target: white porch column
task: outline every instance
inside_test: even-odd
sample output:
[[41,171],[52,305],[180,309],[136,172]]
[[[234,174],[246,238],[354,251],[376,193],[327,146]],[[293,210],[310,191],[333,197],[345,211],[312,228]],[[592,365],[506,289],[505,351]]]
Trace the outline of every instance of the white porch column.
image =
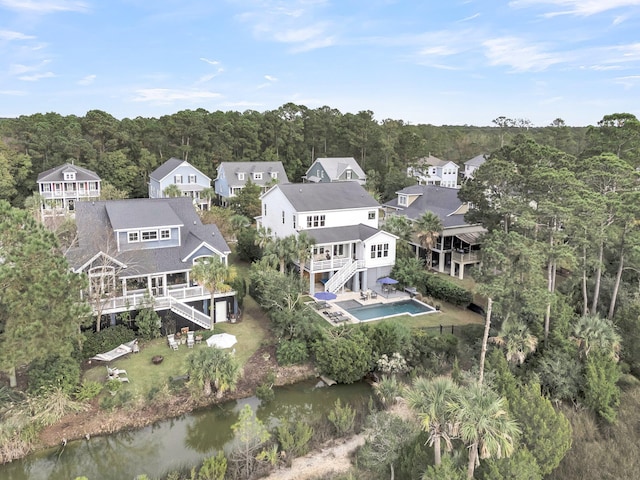
[[450,272],[450,276],[455,276],[455,268],[456,262],[452,260],[451,263]]

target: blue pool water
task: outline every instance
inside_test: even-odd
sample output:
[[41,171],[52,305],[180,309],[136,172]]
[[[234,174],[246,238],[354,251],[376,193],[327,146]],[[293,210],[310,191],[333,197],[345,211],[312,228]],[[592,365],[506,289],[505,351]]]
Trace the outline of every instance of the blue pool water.
[[363,321],[394,316],[407,314],[412,316],[417,315],[434,312],[434,308],[428,305],[414,299],[409,299],[391,303],[369,305],[353,307],[343,306],[345,310],[359,320]]

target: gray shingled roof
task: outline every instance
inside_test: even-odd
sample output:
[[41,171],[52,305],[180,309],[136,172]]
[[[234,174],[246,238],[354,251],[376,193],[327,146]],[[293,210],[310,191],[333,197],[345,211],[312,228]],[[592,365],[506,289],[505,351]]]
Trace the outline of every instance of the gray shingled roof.
[[[127,277],[159,272],[182,271],[190,268],[190,264],[183,263],[182,259],[189,255],[200,245],[205,242],[218,251],[227,254],[231,251],[216,225],[211,224],[203,225],[189,197],[177,198],[115,200],[111,201],[78,202],[76,206],[76,220],[78,235],[78,246],[70,250],[66,256],[71,266],[76,270],[101,251],[126,264],[127,268],[119,276]],[[140,249],[124,252],[116,252],[116,243],[112,221],[119,225],[141,226],[147,224],[144,217],[149,211],[150,207],[169,215],[166,225],[174,224],[176,217],[182,226],[181,233],[180,246],[151,249]],[[153,226],[159,226],[154,219]],[[122,220],[121,215],[128,218]]]
[[47,182],[64,181],[63,173],[69,171],[76,171],[76,181],[100,181],[100,177],[94,172],[82,167],[73,164],[65,163],[65,164],[48,170],[39,174],[37,178],[37,182]]
[[152,172],[149,175],[149,177],[158,181],[163,179],[179,166],[183,163],[183,160],[173,157],[166,161]]
[[182,221],[174,211],[171,205],[167,204],[140,202],[111,201],[104,203],[110,223],[113,230],[126,230],[134,228],[148,228],[166,226],[174,226],[183,225]]
[[362,224],[358,225],[326,228],[322,228],[306,230],[305,231],[311,238],[315,240],[316,244],[324,244],[359,240],[364,241],[379,232],[378,229]]
[[[348,167],[361,179],[366,177],[365,173],[356,160],[352,157],[324,157],[322,158],[317,158],[315,162],[320,163],[330,179],[334,180],[339,178]],[[306,173],[309,174],[313,164]]]
[[305,212],[332,210],[339,210],[353,208],[379,208],[379,203],[356,181],[350,181],[349,182],[303,183],[279,185],[277,186],[283,193],[298,213]]
[[382,205],[397,210],[397,215],[404,215],[414,221],[427,211],[431,211],[439,217],[445,228],[469,225],[464,219],[464,214],[451,214],[463,205],[458,196],[459,189],[442,187],[433,185],[413,185],[400,190],[397,194],[419,195],[409,207],[399,206],[397,197]]
[[486,155],[484,154],[480,154],[465,162],[463,163],[466,165],[479,167],[481,165],[485,163],[486,159]]
[[[223,169],[225,172],[225,178],[229,186],[244,186],[249,179],[255,184],[262,186],[266,185],[272,181],[271,172],[277,172],[277,181],[279,184],[290,183],[281,161],[259,161],[257,162],[223,162],[219,165],[218,170]],[[263,173],[263,180],[253,180],[252,173]],[[245,180],[239,180],[237,173],[245,173]]]

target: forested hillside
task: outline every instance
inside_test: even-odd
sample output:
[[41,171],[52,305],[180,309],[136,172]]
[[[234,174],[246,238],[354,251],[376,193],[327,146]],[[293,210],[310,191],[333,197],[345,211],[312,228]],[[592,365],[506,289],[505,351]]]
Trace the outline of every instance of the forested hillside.
[[[0,120],[0,198],[9,200],[13,205],[21,207],[34,190],[37,174],[65,162],[72,162],[95,171],[104,180],[133,197],[146,197],[148,174],[171,156],[188,161],[214,179],[217,164],[223,161],[281,160],[291,181],[298,181],[314,158],[325,156],[354,156],[367,173],[374,171],[372,183],[386,199],[402,183],[404,167],[417,158],[429,154],[461,164],[479,154],[489,153],[509,142],[517,133],[525,133],[541,144],[549,145],[576,156],[588,150],[599,136],[590,132],[597,129],[567,127],[560,118],[548,126],[533,127],[529,122],[501,117],[487,121],[492,127],[412,125],[399,120],[375,120],[373,111],[344,114],[327,106],[315,109],[289,103],[276,110],[261,113],[256,111],[209,112],[203,109],[182,111],[159,118],[116,119],[106,111],[92,110],[82,117],[45,113]],[[588,119],[595,125],[599,119]]]

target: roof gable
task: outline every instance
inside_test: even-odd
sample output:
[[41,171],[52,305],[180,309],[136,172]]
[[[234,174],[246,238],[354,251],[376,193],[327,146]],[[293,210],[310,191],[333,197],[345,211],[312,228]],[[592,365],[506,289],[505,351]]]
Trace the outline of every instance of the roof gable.
[[314,168],[317,168],[315,164],[320,164],[330,179],[334,180],[339,178],[347,169],[351,169],[360,180],[366,178],[365,173],[353,157],[326,157],[324,158],[317,158],[310,168],[306,172],[308,176],[313,173]]
[[161,181],[172,174],[177,168],[182,166],[189,167],[210,181],[211,179],[206,175],[187,161],[182,160],[172,157],[160,166],[150,173],[149,177],[154,180]]
[[100,181],[100,177],[95,172],[73,164],[66,163],[64,164],[53,168],[39,174],[37,178],[38,183],[48,182],[63,181],[65,172],[76,172],[76,181]]

